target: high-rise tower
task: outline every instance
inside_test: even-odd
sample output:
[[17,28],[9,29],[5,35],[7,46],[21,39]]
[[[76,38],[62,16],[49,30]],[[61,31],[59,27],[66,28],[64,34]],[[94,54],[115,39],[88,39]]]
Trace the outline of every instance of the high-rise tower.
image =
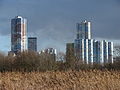
[[85,20],[86,21],[80,22],[82,23],[77,23],[77,39],[91,39],[91,22],[89,22]]
[[83,61],[83,63],[89,64],[87,63],[93,63],[93,40],[91,38],[91,22],[89,22],[85,20],[86,21],[80,22],[82,23],[77,23],[77,36],[75,40],[75,54],[79,59]]
[[20,52],[27,50],[27,20],[24,18],[20,16],[17,16],[11,20],[11,51],[15,53],[16,55],[19,51]]

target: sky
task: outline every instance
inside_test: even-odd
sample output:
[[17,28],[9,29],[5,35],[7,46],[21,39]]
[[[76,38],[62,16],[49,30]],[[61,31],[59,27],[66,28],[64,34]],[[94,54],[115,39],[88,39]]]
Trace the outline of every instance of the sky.
[[65,48],[66,43],[70,42],[74,42],[74,40],[76,36],[76,23],[78,23],[84,20],[87,20],[92,22],[92,38],[99,39],[97,40],[105,39],[109,41],[112,41],[119,44],[120,40],[120,0],[0,0],[0,51],[1,51],[5,52],[10,51],[11,45],[10,47],[11,41],[10,37],[11,29],[11,19],[18,15],[19,15],[27,19],[27,28],[28,36],[37,36],[38,40],[38,51],[39,51],[45,48],[51,47],[55,48],[59,51],[65,51],[66,46]]

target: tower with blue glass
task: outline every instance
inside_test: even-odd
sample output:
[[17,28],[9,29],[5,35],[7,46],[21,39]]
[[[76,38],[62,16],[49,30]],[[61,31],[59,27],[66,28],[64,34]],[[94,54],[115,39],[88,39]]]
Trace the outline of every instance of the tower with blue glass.
[[17,16],[11,20],[11,51],[15,53],[16,54],[19,52],[23,52],[23,51],[27,50],[27,20],[24,18],[20,16]]

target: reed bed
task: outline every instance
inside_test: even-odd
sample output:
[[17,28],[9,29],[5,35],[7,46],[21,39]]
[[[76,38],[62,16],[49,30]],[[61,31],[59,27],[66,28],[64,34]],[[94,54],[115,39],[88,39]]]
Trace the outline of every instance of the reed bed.
[[120,71],[111,71],[103,70],[105,71],[98,70],[74,71],[70,70],[68,71],[57,71],[39,72],[8,72],[0,73],[0,90],[120,90]]

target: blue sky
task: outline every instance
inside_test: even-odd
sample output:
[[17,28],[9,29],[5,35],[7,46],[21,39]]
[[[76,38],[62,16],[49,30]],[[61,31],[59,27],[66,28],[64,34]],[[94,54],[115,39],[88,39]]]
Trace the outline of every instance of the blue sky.
[[28,19],[28,35],[31,36],[37,36],[38,38],[38,50],[49,47],[54,47],[59,50],[64,51],[65,49],[65,45],[67,42],[71,42],[75,39],[76,27],[76,23],[85,20],[92,21],[92,28],[93,38],[110,40],[118,43],[120,38],[120,0],[0,0],[0,51],[2,51],[6,52],[10,50],[10,31],[11,29],[10,24],[10,20],[15,17],[15,16],[20,15]]

